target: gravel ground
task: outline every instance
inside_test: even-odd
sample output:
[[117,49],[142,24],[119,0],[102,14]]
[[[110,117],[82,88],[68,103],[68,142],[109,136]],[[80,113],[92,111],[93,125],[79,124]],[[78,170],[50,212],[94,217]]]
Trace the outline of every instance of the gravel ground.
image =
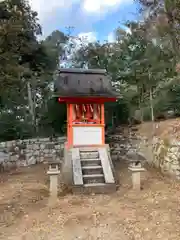
[[48,204],[48,180],[46,174],[46,166],[42,165],[21,169],[17,172],[10,174],[5,174],[1,175],[0,196],[0,239],[5,240],[32,240],[36,239],[61,240],[73,240],[77,239],[92,240],[100,239],[105,240],[153,240],[157,239],[166,240],[180,240],[180,208],[179,204],[180,196],[180,183],[163,177],[154,170],[150,169],[143,175],[142,180],[143,189],[140,193],[134,192],[131,188],[131,179],[125,164],[118,164],[116,168],[119,174],[121,185],[118,191],[115,194],[107,195],[73,196],[64,189],[61,193],[57,203],[52,206]]

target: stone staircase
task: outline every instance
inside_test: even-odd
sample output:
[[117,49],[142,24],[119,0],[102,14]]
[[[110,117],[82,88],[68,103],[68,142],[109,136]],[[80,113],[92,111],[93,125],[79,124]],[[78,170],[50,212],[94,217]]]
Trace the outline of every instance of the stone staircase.
[[73,186],[73,192],[76,193],[108,193],[116,191],[116,185],[110,161],[108,154],[107,148],[103,147],[99,148],[91,148],[87,147],[89,148],[76,148],[72,149],[73,174],[74,185]]

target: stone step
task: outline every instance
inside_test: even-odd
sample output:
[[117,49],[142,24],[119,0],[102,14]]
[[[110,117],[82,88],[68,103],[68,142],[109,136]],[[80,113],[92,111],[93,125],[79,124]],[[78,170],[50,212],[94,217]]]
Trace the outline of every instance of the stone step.
[[90,174],[86,175],[83,175],[83,180],[84,184],[97,183],[105,183],[104,176],[103,174],[93,174],[89,175]]
[[87,183],[89,184],[84,184],[83,187],[77,187],[73,188],[73,193],[76,194],[93,194],[91,193],[98,194],[107,194],[114,193],[116,190],[116,185],[114,184],[97,183],[96,183]]
[[84,187],[93,187],[106,186],[106,184],[104,183],[91,183],[89,184],[84,184]]
[[84,148],[80,148],[80,152],[97,152],[98,150],[98,148],[92,147],[82,147]]
[[79,151],[82,153],[97,153],[98,151],[98,149],[80,149]]
[[[77,150],[77,153],[74,149],[75,152],[73,156],[74,156],[74,166],[73,170],[74,174],[74,179],[76,176],[76,180],[78,180],[78,184],[76,183],[74,184],[73,189],[73,193],[101,193],[99,194],[115,192],[116,190],[116,184],[113,175],[111,167],[111,164],[109,160],[109,156],[108,149],[104,148],[91,148],[87,147],[85,148],[81,148]],[[77,162],[79,163],[78,168],[76,163]],[[81,176],[81,182],[80,180],[79,176]]]
[[102,166],[98,165],[100,166],[83,166],[82,168],[82,172],[84,175],[95,174],[103,174],[103,171]]
[[99,159],[81,159],[81,164],[82,168],[84,166],[101,166],[101,160]]
[[99,152],[97,151],[91,151],[87,152],[83,151],[85,152],[80,151],[80,159],[90,159],[94,158],[95,159],[99,158]]

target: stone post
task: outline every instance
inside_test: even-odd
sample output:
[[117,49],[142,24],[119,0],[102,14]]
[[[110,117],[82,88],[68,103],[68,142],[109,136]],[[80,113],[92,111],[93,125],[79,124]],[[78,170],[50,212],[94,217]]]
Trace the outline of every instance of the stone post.
[[50,195],[52,201],[57,200],[58,190],[58,176],[60,173],[58,165],[58,163],[52,163],[49,165],[49,169],[47,173],[50,177]]
[[141,172],[144,172],[145,170],[146,169],[142,168],[141,164],[136,165],[134,164],[130,164],[132,165],[128,168],[131,172],[132,176],[132,185],[134,190],[139,191],[141,190]]

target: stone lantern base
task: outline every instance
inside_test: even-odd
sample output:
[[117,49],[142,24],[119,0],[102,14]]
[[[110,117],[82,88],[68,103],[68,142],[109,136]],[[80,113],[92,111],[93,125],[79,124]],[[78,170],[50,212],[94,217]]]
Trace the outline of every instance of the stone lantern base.
[[50,197],[54,199],[54,201],[57,197],[58,193],[58,176],[60,173],[59,169],[58,164],[52,163],[49,165],[49,169],[47,173],[50,177]]
[[132,166],[128,168],[131,172],[132,176],[132,185],[134,190],[140,191],[141,189],[141,173],[147,170],[143,169],[145,168]]

